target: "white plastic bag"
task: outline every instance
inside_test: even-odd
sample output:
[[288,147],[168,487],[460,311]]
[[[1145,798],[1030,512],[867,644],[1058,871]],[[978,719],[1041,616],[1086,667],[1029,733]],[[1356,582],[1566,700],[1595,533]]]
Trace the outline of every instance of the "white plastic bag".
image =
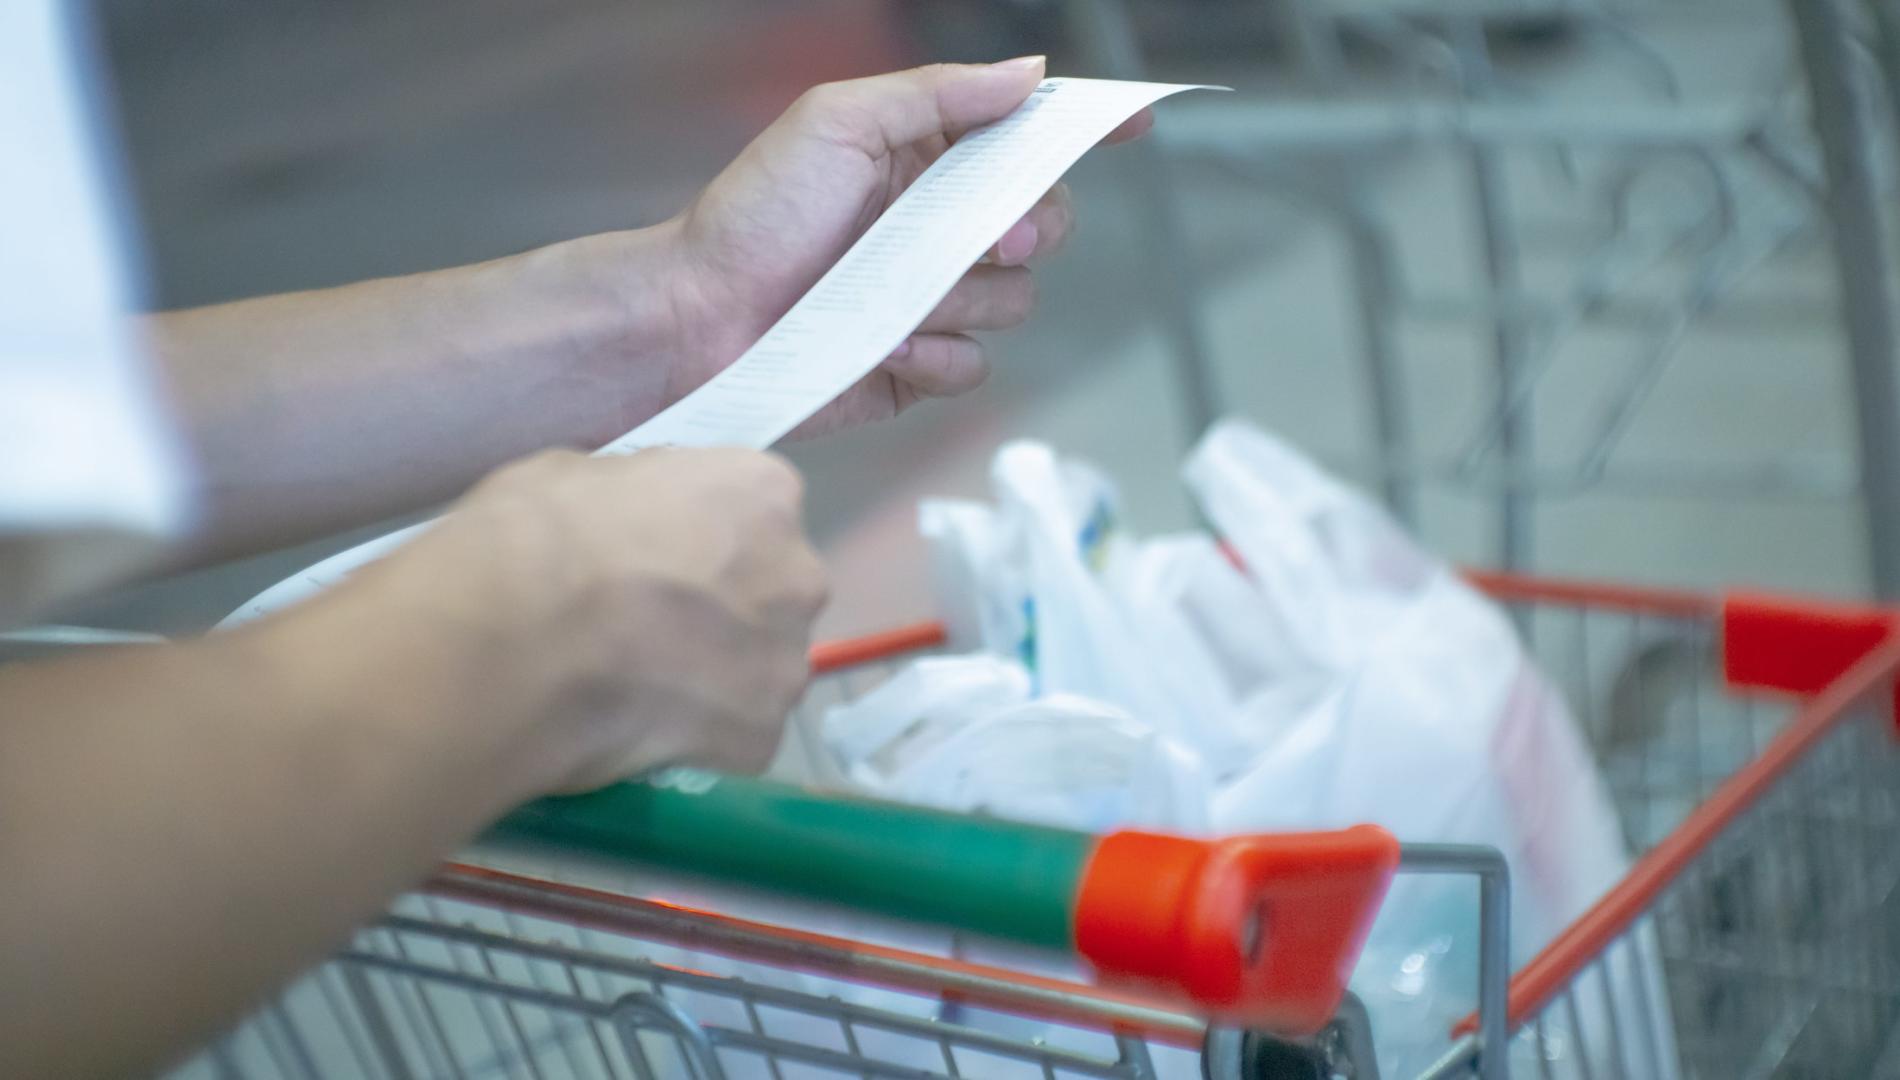
[[930,500],[920,507],[919,526],[930,546],[934,583],[953,647],[976,647],[1023,663],[1036,694],[1072,694],[1115,706],[1206,761],[1228,761],[1236,736],[1226,728],[1225,676],[1216,672],[1219,662],[1191,637],[1147,628],[1144,613],[1134,612],[1113,582],[1127,581],[1137,602],[1148,599],[1158,616],[1165,590],[1178,586],[1217,593],[1228,581],[1207,589],[1207,570],[1233,575],[1210,544],[1179,546],[1180,558],[1154,556],[1149,547],[1132,545],[1116,530],[1117,498],[1112,486],[1092,468],[1060,459],[1045,445],[1018,440],[999,449],[992,467],[996,505]]
[[1299,713],[1305,701],[1326,691],[1325,673],[1294,655],[1285,630],[1229,556],[1203,533],[1158,538],[1125,549],[1105,569],[1103,580],[1173,709],[1171,727],[1177,739],[1197,752],[1219,780],[1259,757],[1281,734],[1263,723],[1245,723],[1238,704],[1251,698],[1282,698],[1287,714]]
[[1208,784],[1197,759],[1154,730],[1113,707],[1074,696],[1057,694],[984,715],[934,746],[885,779],[884,794],[923,804],[1097,833],[1126,826],[1196,833],[1207,828],[1204,792]]
[[920,502],[918,516],[919,532],[928,545],[933,590],[952,650],[983,649],[994,655],[1012,658],[1026,665],[1031,661],[1027,584],[1008,554],[1014,546],[1011,531],[993,506],[968,500],[927,499]]
[[1006,582],[1021,581],[1030,637],[1026,660],[1039,693],[1075,693],[1114,705],[1169,732],[1178,707],[1164,692],[1153,659],[1127,625],[1095,574],[1119,547],[1114,528],[1114,493],[1093,470],[1060,461],[1046,445],[1022,441],[1006,444],[997,454],[991,472],[1006,542],[998,548],[1000,578]]
[[[1214,528],[1238,553],[1263,605],[1279,614],[1293,653],[1323,675],[1317,695],[1309,681],[1290,701],[1284,688],[1269,687],[1241,705],[1239,723],[1263,733],[1264,752],[1222,784],[1212,811],[1217,831],[1252,831],[1381,823],[1404,841],[1466,842],[1499,848],[1512,871],[1512,961],[1521,965],[1620,879],[1628,861],[1608,794],[1563,702],[1530,663],[1504,613],[1420,549],[1377,508],[1262,431],[1229,420],[1213,427],[1188,461],[1184,474]],[[1442,1047],[1445,1027],[1472,1008],[1477,956],[1474,891],[1446,881],[1401,876],[1388,897],[1352,983],[1371,1010],[1384,1064],[1405,1074],[1422,1069]],[[1640,1019],[1666,1039],[1672,1030],[1664,1013]],[[1627,977],[1654,986],[1654,967]],[[1617,995],[1641,1000],[1632,984]]]
[[1497,607],[1410,541],[1380,510],[1262,431],[1231,420],[1211,429],[1185,467],[1186,478],[1215,528],[1237,551],[1267,605],[1287,616],[1296,649],[1331,676],[1332,690],[1289,726],[1275,699],[1242,707],[1287,732],[1220,794],[1215,821],[1222,827],[1333,826],[1373,820],[1407,837],[1492,844],[1506,852],[1515,874],[1515,952],[1524,959],[1622,876],[1626,857],[1611,802],[1566,707],[1526,658],[1510,622]]
[[1191,832],[1205,831],[1207,779],[1197,757],[1115,707],[1062,693],[1029,699],[1027,674],[1014,662],[980,655],[917,660],[881,687],[826,714],[822,738],[852,782],[865,793],[911,803],[1086,831],[1132,826]]
[[[1500,848],[1513,868],[1513,961],[1522,963],[1622,875],[1627,857],[1593,762],[1561,701],[1533,668],[1504,613],[1406,537],[1379,509],[1264,433],[1230,422],[1210,431],[1185,470],[1219,538],[1190,534],[1137,543],[1116,531],[1117,495],[1102,476],[1030,442],[1002,448],[992,469],[997,504],[933,500],[919,512],[953,645],[987,653],[919,660],[859,700],[830,710],[820,733],[840,771],[860,791],[894,799],[1094,831],[1130,826],[1192,833],[1303,830],[1378,822],[1406,841],[1470,842]],[[1399,877],[1370,936],[1351,984],[1369,1008],[1382,1065],[1397,1076],[1418,1073],[1444,1050],[1449,1027],[1476,1004],[1476,884],[1454,878]],[[1609,988],[1578,1001],[1584,1031],[1605,1031],[1613,1007],[1618,1029],[1674,1058],[1666,1000],[1653,951],[1619,959]],[[1565,1076],[1580,1050],[1555,1031],[1553,1072]],[[981,1024],[1010,1034],[1047,1033],[992,1017]],[[1014,965],[1049,961],[968,952],[969,941],[946,947]],[[1581,1048],[1606,1064],[1606,1046]]]
[[841,772],[853,782],[868,788],[888,788],[889,780],[930,748],[962,730],[975,719],[1030,700],[1029,675],[1019,663],[983,654],[960,656],[930,656],[914,660],[882,684],[850,702],[833,707],[824,716],[819,734]]

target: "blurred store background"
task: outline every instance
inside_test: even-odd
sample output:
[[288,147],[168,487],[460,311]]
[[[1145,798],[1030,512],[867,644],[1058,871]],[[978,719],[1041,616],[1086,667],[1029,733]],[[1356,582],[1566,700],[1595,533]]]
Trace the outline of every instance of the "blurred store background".
[[[1105,466],[1123,485],[1130,520],[1146,532],[1192,523],[1175,469],[1200,414],[1229,411],[1263,421],[1394,500],[1435,547],[1464,562],[1687,585],[1743,583],[1858,594],[1873,586],[1857,424],[1892,420],[1855,378],[1837,281],[1843,264],[1881,281],[1886,259],[1877,241],[1838,249],[1798,36],[1778,4],[1640,4],[1608,17],[1593,5],[1484,2],[1193,0],[1061,4],[1053,0],[398,0],[319,3],[294,0],[102,0],[159,302],[177,307],[461,263],[670,215],[798,92],[813,83],[929,62],[1050,53],[1052,73],[1228,83],[1237,93],[1164,105],[1157,139],[1093,154],[1071,176],[1081,221],[1072,246],[1041,269],[1041,307],[1029,328],[993,339],[995,378],[973,398],[923,406],[898,422],[790,450],[810,476],[811,524],[834,567],[837,599],[822,629],[837,634],[925,615],[930,605],[913,515],[920,495],[982,492],[991,451],[1006,437],[1033,435]],[[337,541],[140,589],[91,614],[95,620],[171,631],[202,626]],[[1862,105],[1843,145],[1881,154],[1890,119],[1869,48],[1849,51],[1836,90]]]

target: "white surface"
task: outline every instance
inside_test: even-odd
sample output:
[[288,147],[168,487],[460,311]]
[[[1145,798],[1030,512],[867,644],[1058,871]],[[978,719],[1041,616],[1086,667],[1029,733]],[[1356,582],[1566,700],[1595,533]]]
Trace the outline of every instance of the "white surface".
[[51,0],[19,0],[0,9],[0,284],[0,626],[50,601],[102,583],[146,555],[155,541],[178,528],[183,514],[176,456],[161,419],[152,380],[139,361],[124,319],[130,291],[108,167],[78,36],[68,24],[70,7]]

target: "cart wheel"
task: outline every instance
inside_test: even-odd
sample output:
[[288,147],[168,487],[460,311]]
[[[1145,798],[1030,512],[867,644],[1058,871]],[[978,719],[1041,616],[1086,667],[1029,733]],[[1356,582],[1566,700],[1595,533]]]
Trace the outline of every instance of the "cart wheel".
[[1348,992],[1342,1000],[1336,1017],[1320,1032],[1308,1038],[1287,1039],[1260,1032],[1221,1029],[1209,1030],[1202,1058],[1204,1080],[1379,1080],[1367,1013],[1357,997]]

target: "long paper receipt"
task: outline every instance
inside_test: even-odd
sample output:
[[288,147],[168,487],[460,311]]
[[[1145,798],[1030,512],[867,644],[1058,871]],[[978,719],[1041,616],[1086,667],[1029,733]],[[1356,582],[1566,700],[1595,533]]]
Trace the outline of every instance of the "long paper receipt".
[[[1106,80],[1055,78],[1046,80],[1012,114],[957,141],[908,188],[820,280],[739,359],[684,398],[596,453],[625,454],[656,446],[767,448],[863,378],[914,331],[975,262],[1088,150],[1139,109],[1180,91],[1213,87]],[[234,612],[224,624],[244,621],[318,591],[408,539],[426,523],[350,548],[270,588]]]

